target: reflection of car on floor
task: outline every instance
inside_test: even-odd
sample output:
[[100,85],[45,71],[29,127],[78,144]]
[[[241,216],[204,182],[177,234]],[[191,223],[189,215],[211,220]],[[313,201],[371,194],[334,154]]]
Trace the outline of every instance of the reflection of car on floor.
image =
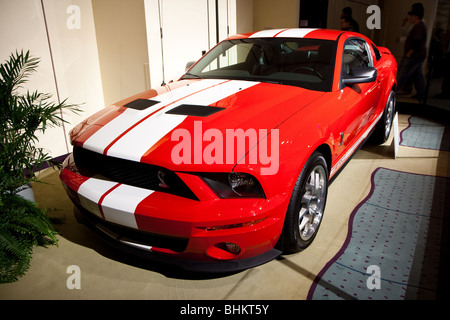
[[81,123],[70,132],[74,152],[65,160],[60,176],[68,194],[75,205],[77,218],[101,233],[113,244],[151,258],[176,263],[182,267],[207,271],[236,270],[254,266],[274,258],[283,252],[297,252],[307,247],[316,235],[323,216],[329,182],[370,134],[379,142],[384,142],[389,135],[395,106],[396,62],[388,49],[375,46],[371,40],[357,33],[317,29],[285,29],[264,31],[232,37],[220,43],[193,65],[179,81],[129,98],[102,110]]

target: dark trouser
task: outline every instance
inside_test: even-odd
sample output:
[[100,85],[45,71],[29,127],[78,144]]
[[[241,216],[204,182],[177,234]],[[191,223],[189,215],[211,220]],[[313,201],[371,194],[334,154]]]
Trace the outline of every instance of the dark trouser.
[[422,66],[425,59],[423,58],[408,58],[404,57],[400,63],[397,81],[398,81],[398,90],[402,90],[402,87],[410,80],[411,80],[417,93],[420,98],[424,98],[425,94],[425,82],[424,77],[422,71]]

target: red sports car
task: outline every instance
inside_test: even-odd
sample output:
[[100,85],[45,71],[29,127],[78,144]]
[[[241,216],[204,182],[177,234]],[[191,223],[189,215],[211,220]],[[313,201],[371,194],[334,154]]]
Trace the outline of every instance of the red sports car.
[[396,74],[397,64],[389,50],[375,45],[371,40],[358,33],[319,29],[280,29],[233,36],[221,42],[191,67],[178,81],[142,93],[112,105],[85,120],[70,132],[74,152],[64,161],[60,176],[67,193],[75,205],[76,219],[96,230],[113,244],[147,257],[166,262],[173,262],[186,269],[216,272],[245,269],[268,261],[285,252],[297,252],[307,247],[317,234],[324,212],[329,182],[370,135],[381,143],[389,137],[395,106]]

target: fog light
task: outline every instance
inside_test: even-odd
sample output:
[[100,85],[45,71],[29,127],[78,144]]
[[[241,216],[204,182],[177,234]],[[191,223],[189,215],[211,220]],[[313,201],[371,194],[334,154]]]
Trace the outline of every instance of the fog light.
[[236,258],[241,252],[241,248],[236,244],[228,242],[222,242],[211,246],[205,251],[206,255],[212,258],[220,260],[227,260]]
[[233,254],[239,254],[241,249],[240,248],[237,244],[226,242],[225,244],[224,242],[227,251],[228,251]]

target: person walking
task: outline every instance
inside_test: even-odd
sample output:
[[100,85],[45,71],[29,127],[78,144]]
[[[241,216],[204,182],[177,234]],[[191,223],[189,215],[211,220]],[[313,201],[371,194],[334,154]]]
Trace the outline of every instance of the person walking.
[[426,58],[427,52],[426,48],[427,32],[426,27],[423,21],[424,13],[424,8],[422,3],[414,3],[408,13],[410,21],[413,25],[406,39],[404,46],[404,55],[399,67],[398,79],[398,91],[401,91],[408,82],[411,80],[417,93],[412,98],[418,99],[420,104],[424,103],[425,95],[425,82],[422,70],[423,64]]

